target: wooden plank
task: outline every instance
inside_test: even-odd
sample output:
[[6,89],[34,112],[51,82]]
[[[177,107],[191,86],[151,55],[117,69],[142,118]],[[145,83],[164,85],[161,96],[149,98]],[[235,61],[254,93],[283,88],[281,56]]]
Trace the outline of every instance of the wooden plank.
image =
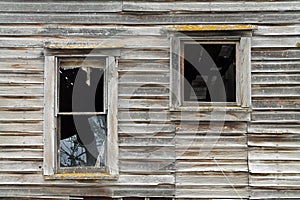
[[5,1],[0,3],[0,11],[3,12],[20,12],[18,13],[27,12],[25,13],[32,12],[30,13],[38,12],[42,13],[57,12],[67,13],[78,12],[119,12],[122,10],[122,2],[120,1],[105,1],[95,2],[85,1],[78,3],[80,2],[67,2],[69,1],[61,2],[56,2],[54,1],[50,3],[48,2],[37,2],[32,0],[30,1]]
[[176,136],[176,148],[180,148],[199,149],[200,152],[202,149],[215,148],[225,148],[223,149],[237,147],[243,148],[241,147],[246,147],[247,139],[245,135],[243,136],[226,136],[226,137],[219,135],[212,136],[210,135],[206,135],[204,136]]
[[120,148],[120,159],[140,160],[155,160],[172,159],[172,157],[175,161],[175,152],[173,147],[150,147],[147,146],[143,147],[124,147]]
[[174,172],[174,159],[170,159],[168,160],[165,159],[161,160],[138,160],[140,161],[132,160],[121,160],[119,161],[120,165],[120,172],[123,173],[128,173],[147,174],[157,174]]
[[255,30],[254,31],[254,35],[272,36],[276,36],[291,35],[298,35],[300,31],[300,26],[298,25],[288,25],[280,26],[276,25],[274,26],[257,26],[259,27]]
[[250,199],[277,199],[296,199],[300,198],[300,190],[298,189],[288,189],[286,188],[282,190],[274,189],[270,188],[254,187],[253,187],[251,191]]
[[22,48],[20,47],[28,48],[32,48],[36,47],[38,48],[45,47],[53,49],[82,49],[87,48],[85,49],[110,48],[121,48],[125,47],[130,48],[163,48],[169,48],[169,41],[165,38],[150,36],[134,36],[136,37],[130,36],[126,37],[126,38],[118,36],[107,38],[82,38],[71,39],[66,37],[61,39],[62,38],[45,38],[36,36],[34,37],[0,37],[0,47],[11,48]]
[[119,146],[122,147],[146,147],[144,146],[153,147],[174,147],[175,143],[174,137],[170,136],[166,137],[168,136],[155,137],[155,136],[153,137],[124,137],[119,139]]
[[293,123],[299,123],[300,116],[300,112],[296,111],[288,111],[290,112],[284,111],[264,111],[256,111],[252,113],[252,121],[255,122],[262,122],[266,123],[270,122],[279,123],[288,123],[286,122]]
[[278,48],[279,47],[283,48],[288,47],[297,47],[297,43],[299,42],[300,38],[300,37],[296,36],[292,37],[281,36],[283,37],[253,37],[252,40],[252,48],[261,48],[270,47],[274,47]]
[[299,160],[295,161],[285,161],[287,160],[281,161],[276,160],[270,161],[257,161],[251,160],[253,161],[249,162],[249,171],[252,173],[281,173],[279,174],[286,173],[290,173],[288,174],[295,173],[300,173],[300,162]]
[[292,133],[290,134],[297,133],[295,134],[300,133],[300,125],[290,124],[281,124],[275,123],[277,124],[272,123],[274,124],[250,124],[248,130],[249,133],[259,133],[280,134],[287,133],[285,134]]
[[233,199],[246,200],[248,197],[248,189],[245,187],[234,187],[230,186],[224,187],[219,186],[213,187],[206,187],[202,186],[204,187],[191,188],[177,189],[176,192],[176,197],[180,199]]
[[[28,109],[26,110],[35,109],[42,109],[43,107],[43,99],[39,98],[31,98],[27,99],[25,98],[21,98],[24,96],[17,94],[19,95],[9,94],[3,94],[6,96],[14,96],[17,98],[0,97],[0,108],[8,108],[17,110],[20,109]],[[29,95],[32,96],[32,95],[33,94]]]
[[124,73],[120,73],[119,79],[119,83],[123,83],[130,84],[130,83],[135,84],[141,84],[142,87],[142,85],[151,84],[162,84],[160,85],[168,84],[169,82],[169,75],[167,74],[159,73],[146,73],[148,74],[142,73],[136,73],[126,72]]
[[123,11],[130,11],[145,12],[149,11],[154,12],[179,11],[194,12],[233,12],[268,11],[293,11],[300,10],[299,1],[289,1],[288,6],[285,1],[271,2],[248,2],[250,1],[242,2],[175,2],[177,3],[171,2],[158,2],[142,1],[144,2],[136,1],[123,1]]
[[168,133],[170,134],[175,133],[175,126],[171,124],[156,124],[152,123],[148,124],[142,123],[119,123],[118,129],[118,133],[125,134],[133,134],[131,135],[140,134],[144,134],[144,136],[150,134],[154,135],[158,133]]
[[171,120],[174,121],[237,121],[241,122],[244,121],[248,121],[250,120],[250,116],[248,112],[230,111],[224,111],[217,110],[217,111],[208,112],[210,111],[199,112],[189,112],[185,111],[173,113],[171,113]]
[[[299,65],[300,50],[296,49],[274,49],[276,47],[283,47],[279,45],[275,46],[277,44],[274,42],[269,42],[274,44],[273,49],[269,48],[267,49],[253,49],[251,53],[252,59],[254,61],[275,61],[273,60],[285,62],[288,61],[297,61],[296,64],[298,63]],[[260,43],[260,42],[264,43],[266,41],[259,41],[256,43]],[[277,38],[277,40],[281,41],[281,39]],[[283,38],[283,42],[287,42],[284,40]],[[297,42],[296,41],[294,45],[296,45]],[[280,62],[277,62],[277,66],[279,63]],[[270,36],[270,40],[272,39]],[[294,39],[297,40],[297,38]]]
[[300,62],[298,61],[253,61],[252,64],[252,72],[269,73],[278,73],[282,72],[291,73],[296,73],[300,72]]
[[118,107],[122,109],[167,109],[169,105],[169,103],[168,99],[157,100],[153,99],[120,99],[118,102]]
[[0,146],[35,146],[43,146],[43,142],[42,135],[38,135],[40,136],[0,136]]
[[199,24],[203,23],[208,24],[216,24],[223,23],[238,24],[245,23],[272,24],[276,23],[285,24],[297,24],[299,21],[299,16],[297,12],[284,12],[280,13],[276,12],[262,12],[258,16],[257,13],[228,13],[225,18],[223,13],[208,13],[182,14],[171,15],[169,14],[152,14],[140,16],[128,13],[122,14],[124,15],[107,13],[108,14],[90,13],[76,13],[72,14],[54,13],[0,13],[0,24],[41,24],[45,23],[49,24],[113,24],[157,24]]
[[160,61],[152,60],[125,60],[121,59],[123,60],[119,60],[119,67],[118,71],[121,72],[146,72],[167,73],[170,71],[169,67],[170,69],[169,61],[159,60]]
[[135,86],[130,85],[132,86],[124,85],[120,84],[119,87],[119,92],[118,90],[119,97],[142,97],[146,98],[153,97],[168,97],[169,95],[169,90],[168,88],[163,86],[164,85],[148,84],[144,85],[142,84],[138,84]]
[[25,25],[21,24],[12,26],[8,25],[3,25],[3,23],[0,27],[0,35],[7,36],[65,36],[67,32],[68,36],[89,37],[96,37],[119,36],[131,36],[135,35],[152,36],[160,36],[166,34],[162,30],[162,26],[141,26],[137,27],[133,26],[123,26],[101,25],[84,25],[74,24],[70,26],[62,24],[56,24],[54,25],[50,24],[30,25]]
[[251,163],[253,161],[251,160],[258,161],[281,161],[279,160],[286,161],[298,161],[300,156],[300,149],[298,148],[279,148],[281,147],[273,148],[261,148],[257,147],[259,148],[250,148],[249,153],[249,159]]
[[[0,159],[3,160],[31,160],[42,161],[43,159],[43,151],[42,149],[38,149],[22,148],[22,147],[17,149],[5,148],[0,148]],[[35,165],[37,165],[36,163]]]
[[121,55],[120,59],[132,59],[136,60],[140,59],[144,60],[149,59],[165,60],[169,60],[169,53],[168,49],[164,50],[165,49],[156,49],[152,50],[144,49],[130,49],[132,50],[127,49],[121,51]]
[[0,132],[2,133],[6,132],[11,133],[9,132],[16,133],[31,133],[42,134],[43,132],[43,126],[42,122],[37,122],[39,123],[1,123],[1,125]]
[[12,59],[10,58],[17,59],[37,59],[42,58],[43,54],[43,49],[41,48],[0,48],[0,59]]
[[[252,97],[263,98],[273,97],[276,98],[276,97],[281,98],[291,98],[293,97],[298,98],[300,93],[300,87],[296,85],[292,86],[288,86],[280,85],[281,86],[273,85],[264,86],[258,85],[253,85],[252,88]],[[293,100],[292,98],[291,101]],[[288,102],[288,99],[287,100]]]
[[233,160],[224,160],[220,159],[222,160],[197,160],[199,161],[194,160],[188,161],[190,160],[184,160],[176,163],[176,172],[230,172],[228,173],[237,172],[248,172],[248,168],[247,161],[245,160],[237,160],[233,162]]
[[192,188],[197,188],[194,186],[209,186],[213,187],[224,186],[247,186],[248,184],[248,174],[246,173],[235,173],[225,172],[227,173],[210,172],[204,173],[206,172],[201,172],[199,173],[177,173],[176,176],[176,186],[178,186],[178,188],[183,188],[183,186],[189,186]]
[[296,85],[300,83],[300,74],[275,74],[277,75],[271,74],[259,74],[253,73],[252,76],[252,84],[256,85],[263,84],[274,85],[287,84],[292,85]]
[[181,123],[177,125],[176,130],[176,134],[179,135],[187,135],[192,134],[197,135],[203,133],[205,134],[210,133],[218,132],[218,130],[221,130],[222,134],[230,133],[237,134],[242,133],[246,133],[247,128],[247,124],[246,123],[232,122],[216,123],[206,122],[179,122]]
[[43,117],[43,113],[42,110],[38,110],[40,111],[1,111],[0,120],[1,121],[7,122],[12,121],[42,121]]
[[40,162],[34,161],[36,162],[30,161],[10,161],[6,160],[4,161],[0,160],[0,172],[3,173],[20,173],[18,174],[27,173],[40,173],[42,170],[42,164],[41,160]]
[[[29,85],[19,86],[5,86],[5,85],[0,87],[0,96],[11,96],[9,97],[20,96],[18,97],[23,96],[32,97],[43,96],[43,87],[42,85],[38,86],[34,85],[34,86]],[[6,98],[2,98],[0,99],[4,99]]]
[[299,139],[300,141],[300,135],[298,134],[287,134],[289,133],[283,134],[270,134],[272,133],[267,134],[263,134],[259,133],[260,134],[249,134],[248,139],[248,144],[249,146],[258,147],[271,147],[290,148],[299,148],[300,146]]
[[253,109],[256,110],[299,110],[300,104],[300,99],[288,99],[284,98],[280,99],[276,98],[267,98],[269,99],[263,98],[260,99],[254,99],[252,100],[253,104]]

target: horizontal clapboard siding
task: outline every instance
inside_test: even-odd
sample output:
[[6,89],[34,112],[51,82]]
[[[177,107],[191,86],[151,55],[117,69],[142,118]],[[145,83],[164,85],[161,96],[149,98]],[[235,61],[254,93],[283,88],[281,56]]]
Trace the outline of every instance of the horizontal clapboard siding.
[[[184,200],[195,199],[300,199],[300,194],[300,145],[300,126],[299,122],[300,90],[300,3],[295,0],[195,1],[135,1],[131,0],[117,1],[53,1],[41,2],[34,0],[6,0],[0,2],[0,191],[0,197],[56,198],[67,199],[71,196],[101,196],[121,198],[126,197],[165,197]],[[88,44],[92,47],[121,48],[118,60],[118,134],[120,175],[117,181],[97,181],[43,180],[43,169],[44,57],[44,47],[50,44],[59,48],[67,44],[72,45],[72,41],[77,46]],[[213,113],[205,109],[170,112],[170,40],[166,25],[179,25],[246,24],[256,25],[251,42],[252,110],[229,110]]]
[[[288,27],[282,26],[266,27],[260,27],[254,33],[254,37],[259,39],[253,39],[255,43],[252,52],[252,99],[253,105],[252,122],[248,128],[249,134],[248,138],[249,154],[249,169],[250,199],[270,199],[275,198],[290,199],[298,199],[300,195],[299,173],[300,165],[299,152],[299,135],[300,131],[299,122],[299,102],[300,92],[299,88],[300,84],[299,76],[300,56],[296,41],[299,36],[298,25]],[[278,37],[283,38],[284,43],[277,42],[270,44],[268,40]],[[294,42],[286,40],[288,38],[295,38]],[[255,41],[261,41],[262,45],[257,43]]]

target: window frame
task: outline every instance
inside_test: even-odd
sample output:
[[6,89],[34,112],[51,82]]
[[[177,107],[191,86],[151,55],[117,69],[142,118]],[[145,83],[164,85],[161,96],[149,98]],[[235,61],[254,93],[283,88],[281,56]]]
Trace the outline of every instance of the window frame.
[[[171,82],[170,99],[171,97],[170,106],[171,110],[199,110],[207,108],[212,106],[216,108],[217,107],[224,109],[236,110],[247,109],[251,108],[251,37],[247,34],[237,33],[230,35],[227,33],[213,33],[201,36],[201,34],[197,32],[189,36],[187,35],[173,35],[171,38],[171,61],[170,65],[171,71]],[[236,49],[236,102],[192,102],[184,101],[183,96],[182,79],[183,81],[182,72],[181,74],[182,66],[181,61],[185,58],[182,55],[182,43],[185,41],[194,41],[200,43],[210,43],[214,44],[231,43],[235,43],[237,48]]]
[[[45,93],[44,102],[44,159],[43,174],[45,179],[69,179],[74,180],[79,179],[117,179],[119,174],[118,157],[118,145],[117,122],[117,107],[118,75],[117,70],[118,66],[117,62],[120,51],[116,50],[112,51],[103,49],[88,51],[85,49],[81,50],[83,51],[72,49],[65,50],[45,49],[45,78],[44,95]],[[106,66],[104,82],[104,108],[106,108],[103,113],[106,113],[107,117],[107,131],[106,154],[106,165],[104,170],[100,170],[102,168],[94,168],[99,170],[95,172],[85,171],[83,166],[83,171],[73,173],[68,170],[60,169],[58,161],[58,153],[59,149],[58,142],[58,94],[59,87],[58,82],[59,75],[58,72],[58,59],[62,57],[89,57],[87,56],[96,57],[104,57],[106,60]]]

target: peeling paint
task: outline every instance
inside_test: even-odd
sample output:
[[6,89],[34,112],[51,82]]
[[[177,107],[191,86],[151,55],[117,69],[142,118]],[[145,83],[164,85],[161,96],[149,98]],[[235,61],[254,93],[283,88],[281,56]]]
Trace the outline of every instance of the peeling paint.
[[170,25],[172,26],[167,26],[167,30],[172,31],[222,31],[239,30],[252,30],[257,29],[257,26],[251,25]]

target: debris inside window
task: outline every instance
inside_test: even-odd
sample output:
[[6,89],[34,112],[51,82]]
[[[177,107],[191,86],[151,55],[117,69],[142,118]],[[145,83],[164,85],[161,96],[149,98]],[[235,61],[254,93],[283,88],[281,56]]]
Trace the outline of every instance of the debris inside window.
[[209,43],[205,44],[197,43],[185,43],[183,47],[184,49],[183,53],[184,59],[182,69],[184,76],[183,88],[184,92],[184,101],[216,102],[235,102],[236,100],[236,51],[236,44],[221,44],[215,43],[211,44]]

